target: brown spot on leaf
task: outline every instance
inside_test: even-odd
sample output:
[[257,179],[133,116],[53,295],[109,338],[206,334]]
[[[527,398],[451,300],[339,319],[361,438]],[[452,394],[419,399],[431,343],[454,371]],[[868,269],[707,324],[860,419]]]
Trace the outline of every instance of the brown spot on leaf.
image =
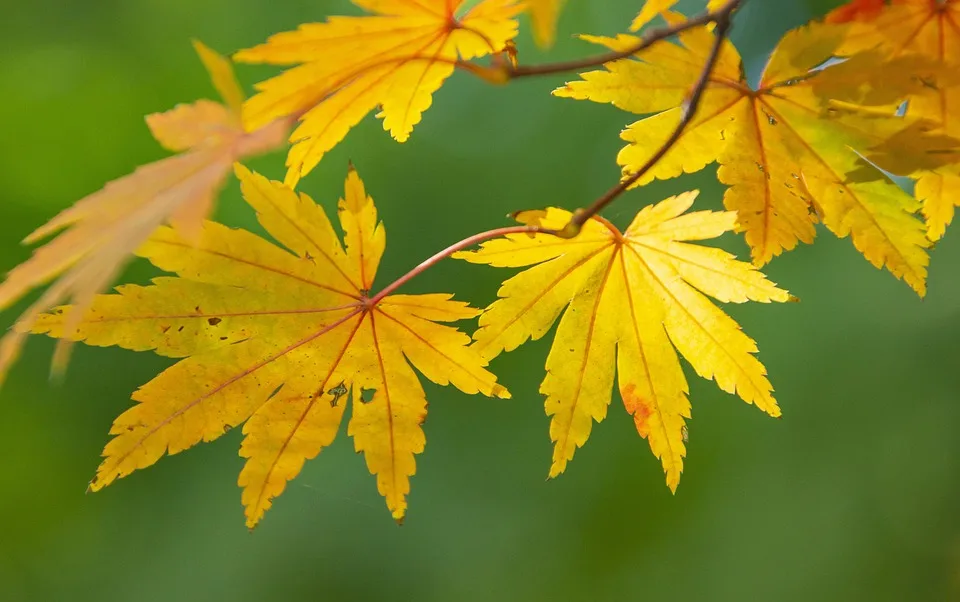
[[208,319],[208,324],[212,326],[216,326],[220,324],[222,321],[222,319],[218,317],[212,317]]
[[648,402],[644,399],[636,394],[636,389],[635,385],[631,384],[621,390],[621,395],[625,406],[628,412],[633,415],[636,427],[640,435],[645,438],[649,435],[650,431],[648,420],[653,411]]

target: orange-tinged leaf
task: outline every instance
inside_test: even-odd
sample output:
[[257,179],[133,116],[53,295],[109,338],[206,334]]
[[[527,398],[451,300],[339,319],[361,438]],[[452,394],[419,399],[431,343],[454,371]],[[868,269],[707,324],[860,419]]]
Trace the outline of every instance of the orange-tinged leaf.
[[[291,124],[281,119],[249,133],[242,129],[236,94],[240,93],[226,59],[196,41],[195,46],[216,85],[230,104],[224,105],[207,100],[179,106],[167,112],[147,116],[146,121],[155,138],[166,148],[182,153],[138,168],[131,174],[106,184],[104,188],[80,200],[27,237],[25,243],[32,244],[59,232],[59,236],[36,250],[31,258],[11,271],[0,287],[0,310],[7,308],[34,288],[57,279],[18,320],[18,327],[0,341],[0,381],[19,354],[23,333],[40,313],[64,301],[72,302],[82,310],[88,306],[94,295],[107,287],[136,248],[161,224],[168,221],[189,238],[197,236],[204,217],[212,210],[216,196],[234,161],[273,150],[283,144]],[[68,346],[60,341],[53,369],[61,369],[66,361]],[[83,311],[77,311],[73,319],[78,320]]]
[[216,102],[205,100],[200,100],[190,104],[182,104],[166,112],[147,115],[145,120],[154,138],[166,149],[173,152],[182,152],[212,142],[219,143],[228,142],[235,137],[240,129],[239,113],[233,113],[228,107]]
[[886,4],[886,0],[852,0],[852,1],[828,13],[825,19],[827,23],[844,23],[859,19],[866,20],[875,18],[881,11]]
[[[551,419],[550,434],[554,447],[550,476],[559,475],[589,436],[593,422],[605,418],[616,371],[620,394],[639,431],[662,463],[668,486],[675,491],[684,465],[684,419],[690,417],[688,387],[677,356],[678,351],[702,377],[715,380],[722,390],[734,393],[773,416],[781,415],[764,369],[754,355],[758,348],[734,321],[708,300],[708,296],[723,302],[783,302],[792,299],[749,264],[740,262],[724,251],[689,243],[718,236],[734,227],[736,216],[731,212],[698,212],[685,214],[698,194],[692,191],[642,209],[624,234],[600,217],[589,220],[575,239],[566,240],[546,235],[512,235],[483,244],[479,250],[455,255],[463,260],[500,267],[529,267],[503,284],[498,299],[482,314],[474,345],[486,360],[545,335],[563,313],[546,363],[547,375],[539,390],[547,397],[545,408]],[[571,218],[571,213],[551,207],[539,216],[540,224],[549,228],[560,228]]]
[[292,115],[303,121],[290,137],[294,145],[288,157],[287,185],[294,186],[366,115],[379,106],[384,128],[399,142],[405,142],[432,102],[432,95],[454,71],[456,62],[499,53],[517,33],[516,15],[523,9],[513,0],[485,0],[464,10],[463,0],[353,0],[360,8],[379,14],[360,17],[331,17],[324,23],[303,24],[298,30],[274,35],[265,44],[236,53],[235,58],[242,62],[297,66],[256,86],[259,93],[246,102],[244,119],[248,129],[259,127],[275,119]]
[[[920,205],[867,161],[893,173],[912,173],[920,162],[934,166],[948,158],[935,152],[944,140],[932,135],[926,122],[887,113],[868,115],[832,109],[819,86],[836,84],[835,70],[850,69],[842,64],[822,67],[843,45],[845,27],[818,25],[790,31],[770,57],[757,91],[749,89],[735,48],[725,42],[715,70],[703,94],[699,111],[673,148],[636,185],[700,170],[714,161],[720,162],[718,178],[729,187],[724,197],[725,207],[738,212],[738,229],[745,233],[755,264],[761,265],[801,242],[813,242],[815,222],[821,221],[839,237],[850,235],[856,248],[874,265],[885,268],[924,295],[928,244],[922,222],[914,216]],[[626,178],[640,168],[678,126],[683,101],[699,76],[713,41],[713,32],[700,27],[680,35],[681,45],[658,44],[632,58],[614,62],[556,90],[554,95],[613,104],[625,110],[649,116],[627,127],[622,136],[629,144],[617,157]],[[636,39],[621,35],[618,39],[587,38],[612,48],[630,45]],[[876,90],[860,91],[874,99],[883,96]],[[907,77],[894,80],[905,84]]]
[[81,321],[72,321],[70,307],[40,317],[32,331],[99,346],[113,345],[182,359],[133,394],[136,404],[117,418],[91,489],[98,490],[167,454],[177,453],[243,424],[244,440],[239,454],[248,459],[239,477],[248,526],[253,527],[303,465],[334,441],[348,401],[353,404],[348,433],[363,454],[395,519],[404,517],[417,453],[423,451],[427,399],[413,368],[436,384],[451,384],[466,393],[508,397],[478,352],[469,346],[470,337],[443,323],[475,317],[479,312],[445,294],[391,295],[375,301],[369,295],[385,244],[384,229],[358,175],[351,168],[338,211],[345,244],[341,243],[324,211],[307,196],[236,166],[245,199],[256,209],[260,223],[285,249],[247,232],[207,222],[196,245],[169,228],[159,229],[138,252],[160,268],[180,276],[156,278],[151,286],[121,286],[114,295],[98,295]]
[[198,40],[194,40],[193,45],[208,73],[215,88],[232,114],[240,116],[245,95],[236,78],[232,62],[227,58],[214,51]]
[[[913,90],[907,105],[907,115],[930,120],[939,126],[938,132],[956,139],[960,137],[960,84],[956,75],[960,72],[960,0],[897,0],[888,6],[878,3],[852,3],[838,9],[833,18],[853,21],[843,48],[845,52],[863,51],[879,45],[888,51],[892,59],[923,58],[940,69],[934,76],[915,74],[922,85]],[[960,153],[954,153],[952,165],[922,171],[913,175],[917,180],[917,196],[922,202],[930,239],[935,241],[942,237],[953,216],[955,206],[960,205],[960,190],[957,186],[957,175],[960,171]],[[886,81],[886,66],[868,72],[882,81]]]

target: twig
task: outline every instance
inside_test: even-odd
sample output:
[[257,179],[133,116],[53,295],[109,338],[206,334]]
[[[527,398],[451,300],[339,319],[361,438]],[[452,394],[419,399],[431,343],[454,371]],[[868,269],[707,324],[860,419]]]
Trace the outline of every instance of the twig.
[[743,0],[729,0],[725,5],[713,11],[706,11],[674,25],[649,29],[633,46],[621,51],[614,51],[587,58],[541,65],[523,66],[505,65],[506,79],[512,79],[582,70],[629,57],[651,46],[656,43],[675,36],[685,31],[712,23],[729,22],[731,14],[741,5]]
[[435,265],[440,261],[458,252],[485,241],[511,234],[526,234],[549,233],[549,231],[537,226],[512,226],[487,231],[469,237],[458,242],[435,254],[387,286],[366,302],[367,306],[373,306],[415,277]]
[[554,234],[566,238],[571,238],[577,235],[584,224],[627,190],[648,173],[676,144],[696,115],[702,98],[714,70],[731,25],[731,13],[739,6],[742,0],[732,0],[712,16],[716,25],[714,42],[699,76],[690,93],[682,104],[682,109],[679,123],[668,138],[647,161],[638,170],[605,193],[586,208],[576,210],[567,226]]
[[649,172],[673,148],[697,114],[701,100],[710,80],[729,32],[733,13],[741,6],[744,0],[730,0],[716,11],[709,11],[675,26],[652,30],[639,42],[625,51],[611,53],[588,59],[539,66],[519,67],[504,65],[494,68],[470,69],[475,74],[496,84],[514,78],[555,73],[586,68],[625,58],[658,42],[693,27],[715,23],[714,41],[700,74],[683,103],[679,123],[667,139],[641,168],[609,190],[587,207],[576,210],[566,226],[558,231],[537,226],[515,226],[496,229],[477,234],[455,243],[424,261],[365,302],[368,307],[374,306],[412,279],[451,255],[480,243],[509,234],[547,234],[567,239],[576,237],[585,223],[596,215]]

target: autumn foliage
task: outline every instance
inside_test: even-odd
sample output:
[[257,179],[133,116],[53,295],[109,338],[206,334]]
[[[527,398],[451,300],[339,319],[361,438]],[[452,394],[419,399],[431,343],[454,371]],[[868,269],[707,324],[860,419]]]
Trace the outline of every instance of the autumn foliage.
[[[133,405],[117,418],[90,489],[95,491],[159,460],[242,426],[244,467],[239,478],[248,526],[254,527],[306,462],[334,441],[349,405],[348,431],[396,520],[404,519],[417,454],[424,450],[427,401],[420,378],[490,397],[510,397],[487,366],[495,357],[554,332],[541,386],[553,449],[550,477],[559,476],[609,408],[615,392],[676,491],[683,468],[691,403],[681,358],[700,376],[773,417],[781,414],[755,343],[717,303],[797,301],[758,270],[777,256],[814,242],[818,223],[923,296],[933,244],[945,235],[960,199],[960,0],[855,0],[783,36],[753,87],[728,34],[746,0],[712,0],[691,17],[674,12],[676,0],[646,0],[625,34],[581,36],[587,59],[538,65],[524,65],[513,43],[528,16],[534,39],[549,47],[565,0],[352,0],[366,14],[310,23],[233,54],[234,61],[284,67],[246,99],[229,60],[198,42],[194,45],[222,101],[198,100],[146,118],[149,131],[172,156],[144,166],[78,201],[25,239],[29,245],[56,235],[0,283],[0,310],[51,282],[0,343],[0,380],[17,357],[25,335],[38,332],[59,339],[53,368],[63,369],[70,342],[154,352],[179,361],[133,393]],[[433,102],[433,94],[457,72],[497,85],[542,74],[569,73],[569,81],[552,96],[611,104],[625,112],[620,183],[579,209],[551,207],[516,212],[516,224],[456,241],[385,287],[374,281],[386,246],[385,229],[357,171],[349,168],[335,224],[297,185],[371,111],[395,140],[406,142]],[[405,295],[398,288],[447,257],[511,270],[488,308],[477,310],[445,293]],[[640,208],[623,232],[599,214],[631,188],[715,167],[726,211],[696,210],[696,190]],[[273,241],[207,220],[225,179],[237,176],[245,200]],[[142,256],[164,273],[147,286],[122,285],[103,295],[129,258]],[[251,171],[239,162],[288,144],[286,176],[279,182]],[[751,254],[749,264],[708,244],[730,230],[743,234]],[[471,337],[462,322],[476,318],[479,322]]]

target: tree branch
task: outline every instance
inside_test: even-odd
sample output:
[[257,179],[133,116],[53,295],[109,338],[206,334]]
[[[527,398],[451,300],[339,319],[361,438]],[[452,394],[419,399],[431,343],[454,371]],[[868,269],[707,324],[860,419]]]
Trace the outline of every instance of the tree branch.
[[627,178],[609,190],[586,208],[576,210],[567,226],[554,234],[566,238],[571,238],[577,235],[584,224],[636,183],[661,161],[666,154],[674,147],[697,114],[701,100],[716,66],[723,45],[727,38],[731,24],[732,13],[738,8],[743,0],[730,0],[727,4],[712,15],[712,21],[716,24],[714,41],[707,59],[696,82],[682,105],[680,121],[671,134],[643,166]]
[[529,234],[546,233],[547,231],[537,226],[512,226],[487,231],[471,236],[460,241],[435,254],[387,286],[367,301],[367,306],[373,306],[380,302],[383,298],[393,293],[399,288],[418,275],[437,264],[441,260],[451,256],[455,253],[489,240],[510,234]]
[[627,49],[620,51],[614,51],[591,57],[542,65],[520,66],[507,65],[503,67],[506,74],[506,80],[574,71],[578,71],[629,57],[661,41],[678,35],[690,29],[722,21],[729,22],[731,14],[739,8],[744,0],[729,0],[725,5],[713,11],[705,11],[680,23],[664,27],[652,28],[642,35],[639,41]]
[[506,227],[477,234],[457,242],[429,258],[383,289],[367,301],[368,306],[373,306],[421,273],[455,253],[480,243],[509,234],[547,234],[568,239],[577,237],[583,225],[635,184],[660,162],[675,145],[696,116],[704,93],[709,83],[732,24],[732,16],[745,0],[729,0],[723,6],[671,27],[650,30],[637,44],[624,51],[610,53],[582,60],[527,67],[507,65],[485,68],[471,64],[471,72],[494,83],[503,83],[515,78],[556,73],[587,68],[626,58],[658,42],[694,27],[715,23],[714,41],[700,74],[683,103],[679,123],[670,135],[643,166],[586,207],[576,210],[566,226],[558,230],[544,228],[536,225]]

